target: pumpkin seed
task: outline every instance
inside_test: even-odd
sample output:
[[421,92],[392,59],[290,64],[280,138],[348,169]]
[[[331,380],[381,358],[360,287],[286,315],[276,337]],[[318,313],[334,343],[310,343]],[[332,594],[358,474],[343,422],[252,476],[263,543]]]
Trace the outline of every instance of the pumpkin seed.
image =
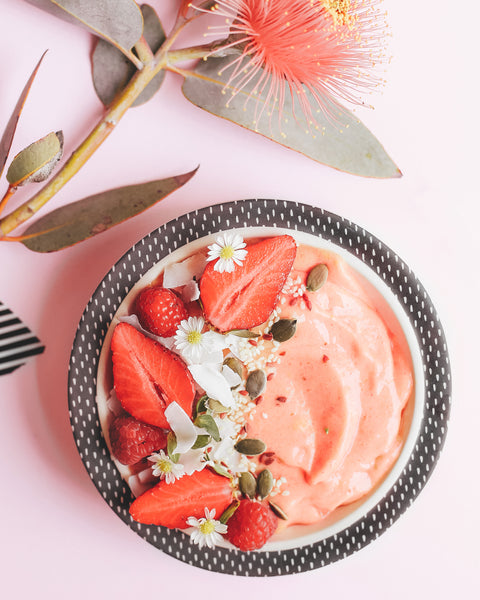
[[265,372],[260,369],[258,369],[251,372],[248,377],[246,382],[245,387],[251,398],[254,399],[261,395],[265,389],[267,380]]
[[236,443],[234,447],[239,453],[249,456],[253,456],[261,454],[266,450],[266,446],[264,442],[258,439],[248,438],[244,438]]
[[246,496],[252,499],[255,497],[257,486],[257,482],[255,478],[252,473],[248,472],[242,472],[239,477],[239,487],[241,492]]
[[260,497],[262,499],[266,498],[270,493],[272,491],[274,482],[272,474],[269,469],[263,469],[259,474],[257,478],[257,493]]
[[229,356],[224,360],[223,364],[230,368],[234,372],[239,375],[239,377],[243,379],[243,368],[244,370],[243,364],[240,360],[235,357],[231,356]]
[[208,398],[208,408],[217,414],[227,413],[231,409],[229,409],[224,406],[218,401],[212,398]]
[[328,276],[328,269],[327,265],[320,263],[311,269],[307,278],[306,287],[307,291],[314,292],[318,290],[326,283]]
[[219,519],[222,524],[226,524],[228,521],[233,515],[237,509],[240,503],[238,500],[234,502],[222,513],[222,514]]
[[251,331],[247,329],[243,329],[245,330],[231,330],[229,333],[234,335],[238,337],[252,339],[252,338],[256,338],[260,336],[260,334]]
[[292,338],[296,331],[297,319],[281,319],[274,323],[271,328],[270,331],[273,336],[273,339],[278,342],[284,342]]
[[170,459],[175,463],[177,463],[180,457],[180,454],[176,453],[176,455],[174,452],[176,448],[177,444],[177,440],[175,434],[171,431],[170,431],[167,436],[167,453]]
[[217,424],[211,415],[206,414],[202,414],[195,419],[194,423],[197,427],[205,429],[212,438],[217,442],[221,440],[220,435]]
[[210,435],[201,434],[199,435],[198,435],[191,449],[198,449],[203,448],[209,444],[211,438]]
[[270,507],[276,516],[283,520],[288,520],[288,517],[284,511],[278,505],[271,501],[269,501],[269,503]]
[[207,408],[207,403],[208,397],[206,394],[199,398],[199,399],[196,405],[194,413],[194,419],[200,414],[206,412]]
[[214,471],[218,474],[222,476],[226,477],[230,479],[232,478],[231,474],[229,473],[227,469],[218,463],[214,463],[213,466]]

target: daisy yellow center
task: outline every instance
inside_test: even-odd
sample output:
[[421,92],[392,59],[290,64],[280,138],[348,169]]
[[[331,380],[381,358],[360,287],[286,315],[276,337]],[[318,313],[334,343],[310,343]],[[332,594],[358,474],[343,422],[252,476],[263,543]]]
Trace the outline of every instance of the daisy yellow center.
[[213,533],[215,530],[215,525],[213,521],[211,520],[206,520],[198,526],[201,533],[205,535]]
[[157,464],[157,466],[160,470],[163,473],[167,473],[171,472],[172,468],[172,466],[170,462],[166,460],[160,460]]
[[192,345],[196,345],[200,343],[201,342],[202,334],[198,331],[195,330],[188,333],[187,338],[188,343]]
[[222,248],[220,252],[220,258],[226,260],[232,259],[234,255],[234,249],[233,247],[229,245]]

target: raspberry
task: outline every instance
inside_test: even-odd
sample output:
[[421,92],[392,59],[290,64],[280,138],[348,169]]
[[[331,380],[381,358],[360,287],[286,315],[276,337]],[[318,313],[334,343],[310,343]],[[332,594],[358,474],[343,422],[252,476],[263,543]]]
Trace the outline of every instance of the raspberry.
[[258,549],[262,547],[274,533],[277,527],[278,519],[267,504],[248,499],[245,499],[240,502],[239,506],[227,523],[228,528],[225,537],[234,545],[243,551],[248,551]]
[[109,432],[112,451],[113,455],[123,464],[128,465],[135,464],[143,458],[158,450],[166,447],[167,441],[167,435],[163,429],[143,423],[131,416],[117,416],[110,426]]
[[142,290],[136,300],[135,311],[142,327],[154,334],[163,337],[170,337],[174,335],[181,321],[187,318],[188,314],[185,306],[182,300],[171,290],[160,286],[152,286]]

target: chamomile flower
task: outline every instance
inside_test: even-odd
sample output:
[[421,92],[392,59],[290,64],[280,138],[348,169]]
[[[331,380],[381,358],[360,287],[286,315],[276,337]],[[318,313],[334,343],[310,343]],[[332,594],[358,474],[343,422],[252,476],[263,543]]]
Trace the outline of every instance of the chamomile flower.
[[148,460],[153,463],[152,467],[153,475],[165,480],[167,484],[174,483],[176,480],[181,478],[185,473],[184,467],[182,464],[173,462],[164,452],[163,450],[148,457]]
[[214,270],[221,273],[226,272],[233,272],[235,269],[235,265],[241,266],[247,254],[246,245],[239,234],[225,233],[217,237],[214,244],[208,246],[208,251],[207,261],[217,260],[214,266]]
[[184,359],[191,364],[196,364],[222,361],[223,357],[222,351],[226,344],[224,336],[212,331],[208,331],[204,332],[205,320],[201,317],[190,317],[181,322],[175,335],[175,347]]
[[191,540],[201,548],[205,545],[212,548],[218,543],[222,541],[222,534],[225,534],[227,530],[227,525],[223,524],[219,521],[214,519],[216,513],[215,509],[209,510],[205,507],[205,517],[198,519],[194,517],[190,517],[186,520],[188,525],[195,528],[191,534]]

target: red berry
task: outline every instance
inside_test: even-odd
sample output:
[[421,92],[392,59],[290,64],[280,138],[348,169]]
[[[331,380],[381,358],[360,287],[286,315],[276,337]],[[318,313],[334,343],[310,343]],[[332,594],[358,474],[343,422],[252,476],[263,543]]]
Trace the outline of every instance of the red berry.
[[247,329],[264,323],[273,311],[277,303],[279,295],[291,270],[296,254],[296,242],[290,235],[284,235],[266,239],[247,246],[247,255],[241,266],[236,266],[233,272],[219,272],[214,269],[215,261],[208,263],[200,281],[200,293],[206,319],[222,332],[234,329]]
[[243,499],[234,514],[227,522],[227,532],[225,536],[231,543],[243,551],[248,551],[258,549],[264,546],[264,545],[276,531],[278,519],[267,504],[248,499]]
[[195,392],[194,381],[186,365],[178,356],[155,341],[145,336],[129,323],[121,322],[114,329],[111,343],[114,386],[118,399],[126,412],[145,423],[166,429],[170,427],[164,413],[165,409],[174,400],[191,416]]
[[182,300],[171,290],[160,286],[151,286],[143,289],[137,297],[134,310],[138,317],[140,324],[147,330],[156,335],[163,337],[170,337],[174,335],[181,321],[187,318],[188,314],[185,306]]
[[115,418],[111,424],[109,430],[110,442],[113,454],[122,464],[129,465],[134,464],[154,452],[166,447],[167,441],[167,435],[164,430],[141,422],[129,415],[123,415]]

